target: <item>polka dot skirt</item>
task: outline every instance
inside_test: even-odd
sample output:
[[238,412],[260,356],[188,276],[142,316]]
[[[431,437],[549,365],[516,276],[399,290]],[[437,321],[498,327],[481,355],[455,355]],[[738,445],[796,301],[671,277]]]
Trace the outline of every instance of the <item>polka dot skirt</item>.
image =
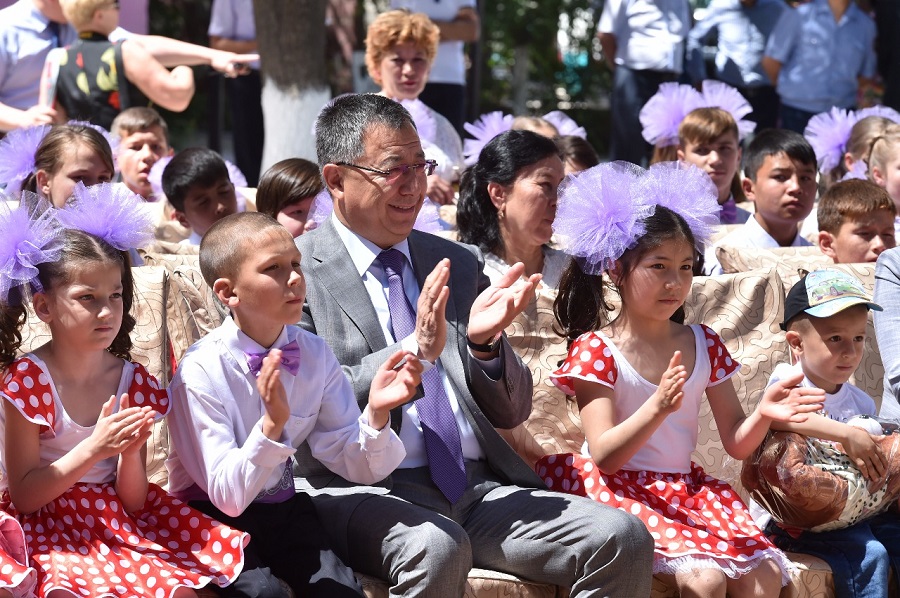
[[37,575],[35,569],[27,565],[28,561],[24,534],[20,525],[16,519],[4,512],[0,512],[0,588],[9,589],[16,596],[32,596],[36,585]]
[[655,550],[654,573],[672,573],[700,568],[718,568],[733,578],[750,571],[762,560],[771,557],[783,572],[783,583],[787,583],[790,564],[785,555],[769,541],[755,524],[742,500],[728,484],[705,474],[701,467],[693,463],[691,472],[686,474],[625,471],[621,470],[613,475],[603,475],[590,458],[568,454],[544,456],[534,467],[549,489],[587,497],[634,515],[642,520],[653,537]]

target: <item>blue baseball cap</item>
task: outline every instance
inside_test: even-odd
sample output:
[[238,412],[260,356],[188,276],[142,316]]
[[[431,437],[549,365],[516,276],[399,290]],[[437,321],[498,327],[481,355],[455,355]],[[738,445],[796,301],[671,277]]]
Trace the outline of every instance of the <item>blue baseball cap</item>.
[[785,302],[785,316],[781,328],[785,331],[789,322],[803,312],[814,317],[825,318],[834,315],[854,305],[865,305],[871,310],[882,311],[882,307],[874,302],[858,279],[842,271],[834,269],[821,269],[809,273],[790,289]]

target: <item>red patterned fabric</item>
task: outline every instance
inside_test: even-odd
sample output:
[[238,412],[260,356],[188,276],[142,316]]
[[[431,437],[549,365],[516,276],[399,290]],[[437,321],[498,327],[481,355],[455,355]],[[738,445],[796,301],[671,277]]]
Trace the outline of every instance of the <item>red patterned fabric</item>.
[[705,336],[711,368],[711,372],[709,382],[710,387],[716,385],[730,378],[741,366],[733,360],[718,334],[706,325],[701,325]]
[[611,351],[602,338],[594,331],[580,336],[575,340],[570,348],[566,359],[560,367],[551,374],[551,379],[554,384],[569,395],[575,394],[573,382],[574,378],[600,383],[611,388],[615,385],[618,375],[617,367]]
[[35,588],[37,576],[33,567],[28,566],[28,559],[24,534],[20,525],[16,519],[4,512],[0,512],[0,587],[10,590],[14,596],[32,596]]
[[702,568],[718,568],[731,577],[736,577],[750,570],[765,558],[773,558],[786,574],[789,564],[786,558],[759,530],[739,496],[729,485],[708,475],[696,463],[689,474],[620,471],[612,475],[603,474],[589,458],[570,454],[545,456],[534,467],[549,489],[586,497],[635,515],[643,521],[654,540],[655,556],[654,573],[665,573]]

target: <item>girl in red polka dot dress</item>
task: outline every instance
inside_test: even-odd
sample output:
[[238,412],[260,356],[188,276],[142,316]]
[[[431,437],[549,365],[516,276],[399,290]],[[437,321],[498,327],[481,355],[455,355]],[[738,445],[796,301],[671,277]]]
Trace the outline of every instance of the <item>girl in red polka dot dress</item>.
[[[6,238],[0,249],[0,389],[3,406],[0,425],[3,442],[0,507],[18,518],[35,576],[38,597],[188,597],[211,582],[224,587],[241,571],[247,535],[221,524],[167,495],[161,488],[148,482],[145,466],[147,440],[154,421],[170,411],[167,394],[143,366],[130,361],[133,287],[127,249],[135,239],[126,225],[104,229],[102,214],[94,215],[100,235],[59,226],[64,214],[51,208],[35,219],[24,207],[0,219]],[[17,357],[29,294],[34,314],[48,326],[52,339],[30,353]],[[130,225],[151,223],[133,195],[121,209],[132,208]],[[7,579],[6,561],[0,558],[0,579]]]
[[[717,194],[708,176],[697,168],[669,163],[655,165],[647,171],[624,162],[596,166],[563,185],[555,228],[573,258],[563,276],[554,309],[559,322],[572,341],[566,359],[552,375],[557,386],[577,398],[586,438],[583,455],[547,455],[536,464],[536,470],[551,489],[583,495],[633,514],[643,520],[655,543],[654,573],[676,586],[682,596],[776,596],[788,578],[789,561],[757,528],[738,494],[725,483],[709,476],[690,458],[697,441],[699,405],[705,394],[714,414],[724,447],[736,460],[746,458],[760,444],[772,420],[798,421],[821,406],[822,394],[790,387],[801,378],[768,389],[756,410],[745,416],[730,379],[739,368],[716,333],[704,325],[683,325],[683,303],[691,289],[699,242],[705,240],[718,215]],[[615,317],[607,299],[608,288],[618,292],[622,306]]]

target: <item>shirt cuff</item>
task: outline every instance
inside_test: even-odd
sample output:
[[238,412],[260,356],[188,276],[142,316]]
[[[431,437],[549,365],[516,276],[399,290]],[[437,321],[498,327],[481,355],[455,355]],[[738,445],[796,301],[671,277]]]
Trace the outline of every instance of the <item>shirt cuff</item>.
[[[243,448],[249,452],[249,460],[254,464],[260,467],[273,468],[283,464],[287,458],[296,451],[293,447],[283,442],[277,442],[266,437],[262,430],[262,419],[253,426]],[[292,416],[286,424],[282,436],[282,440],[287,440],[288,436],[286,432],[293,422]]]
[[389,416],[386,425],[380,430],[376,429],[369,424],[366,414],[368,409],[364,409],[358,419],[358,425],[360,432],[359,440],[361,445],[368,450],[382,450],[390,443],[393,433],[390,425],[391,421]]
[[[407,352],[419,356],[419,347],[414,334],[411,334],[404,338],[400,343],[402,349]],[[423,366],[423,374],[435,367],[435,362],[428,361],[420,357],[420,361]]]
[[471,349],[467,349],[470,356],[475,362],[479,364],[481,368],[489,378],[495,381],[499,381],[503,373],[503,367],[502,360],[503,346],[501,345],[497,356],[488,360],[483,360],[476,357],[473,353]]

